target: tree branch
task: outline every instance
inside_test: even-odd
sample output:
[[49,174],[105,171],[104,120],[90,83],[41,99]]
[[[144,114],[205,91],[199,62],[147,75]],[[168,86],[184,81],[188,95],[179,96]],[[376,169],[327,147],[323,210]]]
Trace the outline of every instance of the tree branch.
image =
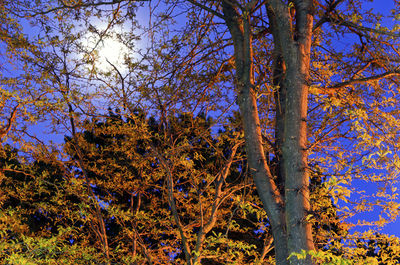
[[348,21],[344,20],[344,19],[340,17],[338,18],[331,18],[330,21],[340,26],[344,26],[349,28],[356,29],[363,32],[364,34],[362,35],[365,35],[365,32],[369,32],[384,35],[394,37],[400,37],[400,33],[398,33],[387,31],[384,30],[371,28],[359,25],[355,23]]
[[328,16],[340,3],[344,1],[345,0],[338,0],[336,1],[331,3],[328,8],[323,7],[325,6],[319,5],[322,6],[326,11],[325,13],[318,22],[316,22],[313,28],[313,32],[314,31],[318,28],[324,23],[329,21],[329,17]]
[[389,78],[393,76],[400,76],[400,71],[398,68],[397,70],[389,71],[381,74],[363,78],[354,79],[339,83],[336,84],[330,87],[323,89],[324,93],[328,93],[332,90],[335,90],[332,92],[336,92],[336,90],[349,86],[351,86],[357,84],[362,84],[368,82],[380,80],[385,78]]
[[1,140],[10,130],[16,118],[17,111],[20,106],[20,103],[18,103],[13,109],[11,114],[9,118],[8,119],[7,125],[6,125],[1,128],[0,129],[0,142],[2,142]]
[[[126,0],[114,0],[112,1],[102,1],[95,3],[82,3],[78,4],[70,5],[67,4],[62,1],[62,5],[60,6],[55,7],[45,11],[36,12],[32,15],[43,15],[47,14],[64,9],[73,9],[89,7],[94,7],[104,5],[109,5],[118,4],[123,2]],[[150,1],[148,0],[141,0],[144,1]]]
[[163,168],[166,170],[167,174],[168,196],[169,205],[170,205],[173,217],[174,217],[176,225],[179,231],[187,264],[191,264],[191,253],[189,245],[187,238],[184,233],[182,225],[180,220],[178,211],[176,205],[173,193],[174,186],[172,173],[169,166],[168,167],[168,163],[162,155],[157,151],[156,147],[152,144],[150,144],[150,147],[152,151],[160,161]]
[[197,2],[194,0],[187,0],[187,1],[200,8],[209,12],[218,17],[222,19],[224,19],[224,16],[215,10]]

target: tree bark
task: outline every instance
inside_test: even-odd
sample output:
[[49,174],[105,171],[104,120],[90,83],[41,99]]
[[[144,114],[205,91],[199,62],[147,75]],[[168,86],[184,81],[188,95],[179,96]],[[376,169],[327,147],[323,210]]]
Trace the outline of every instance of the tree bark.
[[[297,0],[293,2],[295,11],[294,17],[292,17],[288,7],[280,1],[276,0],[272,0],[267,3],[267,8],[274,19],[276,28],[272,32],[275,42],[278,42],[282,48],[282,55],[286,67],[286,71],[283,83],[286,90],[286,95],[282,155],[285,179],[285,212],[287,228],[287,245],[289,254],[295,252],[299,253],[303,250],[310,250],[314,249],[312,235],[311,224],[307,222],[306,218],[310,211],[309,196],[309,177],[307,167],[307,123],[307,110],[308,82],[313,16],[312,12],[313,8],[313,4],[311,0]],[[293,256],[290,260],[290,264],[311,264],[310,259],[300,260]],[[292,20],[295,20],[295,28],[293,28]]]
[[[270,0],[266,5],[275,46],[275,66],[276,74],[273,78],[278,90],[276,92],[276,136],[278,171],[281,179],[275,179],[271,172],[266,159],[262,143],[262,137],[254,86],[252,48],[250,21],[251,2],[242,9],[241,15],[231,1],[223,1],[222,6],[225,22],[231,34],[234,46],[237,98],[243,122],[247,157],[251,173],[261,200],[266,211],[272,228],[277,264],[312,264],[309,258],[302,260],[292,256],[288,262],[288,256],[294,252],[298,253],[314,249],[311,226],[306,219],[310,211],[309,198],[309,176],[307,170],[307,152],[306,147],[308,80],[312,27],[312,1],[294,1],[295,16],[285,3],[278,0]],[[295,19],[295,27],[292,25]]]
[[258,110],[254,88],[253,64],[251,40],[249,9],[245,10],[243,18],[229,2],[223,1],[222,4],[224,15],[224,19],[233,39],[235,56],[236,76],[237,98],[242,118],[246,145],[246,152],[251,174],[253,177],[259,195],[272,227],[277,264],[283,265],[289,264],[287,260],[288,254],[286,239],[286,224],[283,198],[281,195],[268,166],[262,142],[262,137]]

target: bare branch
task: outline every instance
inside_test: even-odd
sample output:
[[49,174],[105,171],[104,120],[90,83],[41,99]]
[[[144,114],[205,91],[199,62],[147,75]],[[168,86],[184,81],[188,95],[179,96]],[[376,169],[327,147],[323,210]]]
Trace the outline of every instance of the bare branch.
[[255,264],[263,264],[265,257],[268,253],[273,247],[273,237],[270,237],[265,239],[262,251],[259,259],[257,263]]
[[357,71],[352,77],[353,80],[356,76],[357,77],[364,71],[374,62],[376,62],[376,60],[372,60],[368,62],[360,69],[358,70]]
[[222,19],[224,19],[224,16],[215,10],[204,5],[197,2],[198,1],[192,0],[188,0],[188,2],[189,2],[196,6],[201,8],[201,9],[205,10]]
[[[125,1],[126,0],[114,0],[112,1],[100,1],[96,3],[82,3],[71,5],[65,4],[63,0],[62,3],[62,5],[47,10],[34,13],[34,15],[39,15],[39,14],[43,15],[51,13],[64,9],[73,9],[90,7],[94,7],[98,6],[107,5],[119,4]],[[148,0],[142,0],[145,1],[150,1]]]
[[322,90],[326,93],[332,92],[331,90],[337,91],[337,90],[345,87],[354,85],[359,84],[363,84],[368,82],[377,81],[385,78],[389,78],[393,76],[400,76],[400,70],[392,70],[394,71],[389,71],[381,74],[368,77],[361,78],[349,80],[344,82],[338,83],[330,87],[323,89]]
[[338,17],[340,18],[330,18],[330,21],[340,26],[340,25],[343,26],[361,31],[362,31],[363,35],[367,32],[394,37],[400,37],[400,33],[397,33],[384,30],[380,29],[376,29],[363,26],[357,24],[349,21],[343,20],[345,19]]
[[[340,3],[344,1],[345,0],[338,0],[336,1],[331,3],[328,8],[323,7],[325,6],[319,5],[322,6],[326,11],[325,13],[318,22],[316,22],[313,28],[313,32],[314,31],[318,28],[324,23],[329,21],[329,16],[328,16]],[[317,2],[318,4],[318,1]]]

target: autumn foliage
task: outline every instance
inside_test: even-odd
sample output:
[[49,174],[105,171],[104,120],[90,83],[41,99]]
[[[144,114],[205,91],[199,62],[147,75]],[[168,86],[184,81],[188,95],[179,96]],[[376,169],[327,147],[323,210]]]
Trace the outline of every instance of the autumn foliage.
[[[291,264],[398,264],[400,260],[399,238],[381,233],[380,229],[397,218],[399,212],[398,183],[400,161],[398,136],[400,132],[399,61],[399,2],[394,0],[392,13],[382,15],[367,6],[369,1],[313,1],[309,0],[227,1],[180,0],[176,1],[0,1],[0,210],[0,260],[5,264]],[[120,43],[128,52],[121,54],[104,54],[107,40]],[[123,57],[122,62],[113,61],[113,56]]]

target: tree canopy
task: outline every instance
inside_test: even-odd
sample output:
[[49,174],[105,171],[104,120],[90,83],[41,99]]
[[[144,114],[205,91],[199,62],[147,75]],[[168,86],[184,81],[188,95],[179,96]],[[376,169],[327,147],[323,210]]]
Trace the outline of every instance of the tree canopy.
[[[397,219],[399,208],[397,188],[399,171],[399,86],[400,66],[398,1],[393,1],[393,13],[381,15],[368,7],[369,1],[340,0],[330,1],[295,0],[201,1],[196,0],[162,1],[17,1],[0,2],[1,95],[0,99],[1,177],[0,255],[10,264],[311,264],[398,264],[400,254],[398,238],[379,233],[380,228]],[[125,48],[123,54],[105,54],[103,47],[108,40],[119,41]],[[373,212],[377,218],[361,219],[362,213]],[[123,62],[112,61],[110,56],[124,56]],[[363,225],[369,228],[359,233],[356,228]]]

